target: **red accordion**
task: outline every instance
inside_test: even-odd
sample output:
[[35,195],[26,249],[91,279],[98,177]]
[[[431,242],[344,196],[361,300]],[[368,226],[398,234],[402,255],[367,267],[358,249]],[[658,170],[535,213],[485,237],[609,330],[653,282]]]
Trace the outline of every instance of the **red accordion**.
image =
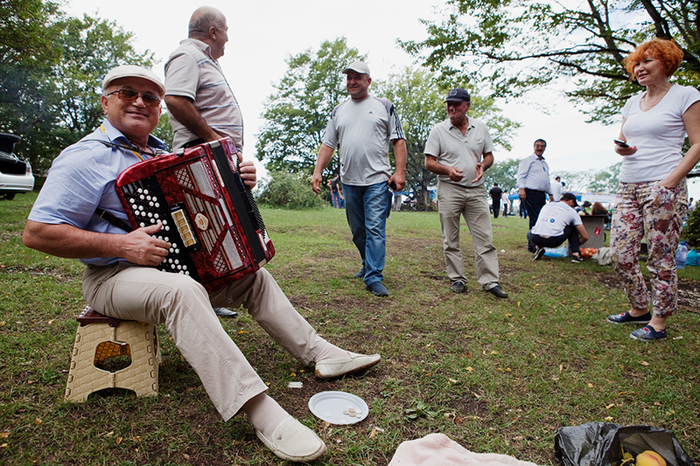
[[169,255],[157,268],[165,271],[189,275],[211,292],[222,288],[231,282],[255,272],[274,256],[275,251],[250,190],[245,187],[237,167],[236,147],[230,139],[226,138],[139,162],[122,172],[116,181],[116,188],[133,228],[138,228],[161,222],[164,227],[155,235],[171,244]]

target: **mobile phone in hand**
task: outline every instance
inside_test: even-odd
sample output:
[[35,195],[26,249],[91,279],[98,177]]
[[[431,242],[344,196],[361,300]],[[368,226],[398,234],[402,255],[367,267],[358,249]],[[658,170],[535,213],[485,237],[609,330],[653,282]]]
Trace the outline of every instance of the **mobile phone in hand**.
[[397,187],[394,181],[392,181],[389,183],[389,187],[392,191],[396,191],[397,189]]
[[614,139],[614,142],[621,147],[626,148],[631,147],[625,142],[620,140]]

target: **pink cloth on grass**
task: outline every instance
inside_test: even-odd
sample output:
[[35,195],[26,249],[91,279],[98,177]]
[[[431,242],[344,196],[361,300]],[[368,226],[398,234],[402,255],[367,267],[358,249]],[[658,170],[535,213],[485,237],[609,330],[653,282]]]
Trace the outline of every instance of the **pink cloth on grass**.
[[533,463],[522,461],[506,455],[486,453],[475,453],[466,449],[443,434],[430,434],[423,438],[404,442],[400,444],[392,460],[388,466],[537,466]]

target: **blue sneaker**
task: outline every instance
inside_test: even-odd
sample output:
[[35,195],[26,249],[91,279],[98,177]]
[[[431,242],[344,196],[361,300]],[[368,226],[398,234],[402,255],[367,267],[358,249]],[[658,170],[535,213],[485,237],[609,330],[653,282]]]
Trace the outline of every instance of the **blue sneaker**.
[[375,295],[380,297],[384,297],[388,296],[388,291],[381,281],[377,281],[367,285],[366,284],[366,289]]
[[652,316],[650,312],[641,316],[631,316],[628,310],[627,312],[620,314],[611,315],[607,317],[607,321],[612,323],[619,324],[625,324],[629,323],[640,324],[647,324],[651,321]]
[[651,326],[646,326],[633,332],[630,335],[631,338],[639,341],[648,342],[667,338],[667,334],[666,329],[661,331],[657,331]]

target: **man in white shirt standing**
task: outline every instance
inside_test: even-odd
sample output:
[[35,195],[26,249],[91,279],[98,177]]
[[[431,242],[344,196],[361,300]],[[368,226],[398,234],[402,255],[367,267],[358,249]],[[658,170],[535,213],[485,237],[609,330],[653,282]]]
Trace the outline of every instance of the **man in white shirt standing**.
[[[546,148],[546,142],[542,139],[537,139],[534,143],[533,154],[521,160],[519,166],[517,177],[517,186],[519,190],[519,196],[521,203],[525,204],[529,217],[529,224],[530,230],[536,224],[540,211],[547,201],[546,197],[548,193],[552,201],[552,192],[550,182],[549,167],[544,159],[543,154]],[[528,250],[534,253],[536,248],[534,244],[528,243]]]

